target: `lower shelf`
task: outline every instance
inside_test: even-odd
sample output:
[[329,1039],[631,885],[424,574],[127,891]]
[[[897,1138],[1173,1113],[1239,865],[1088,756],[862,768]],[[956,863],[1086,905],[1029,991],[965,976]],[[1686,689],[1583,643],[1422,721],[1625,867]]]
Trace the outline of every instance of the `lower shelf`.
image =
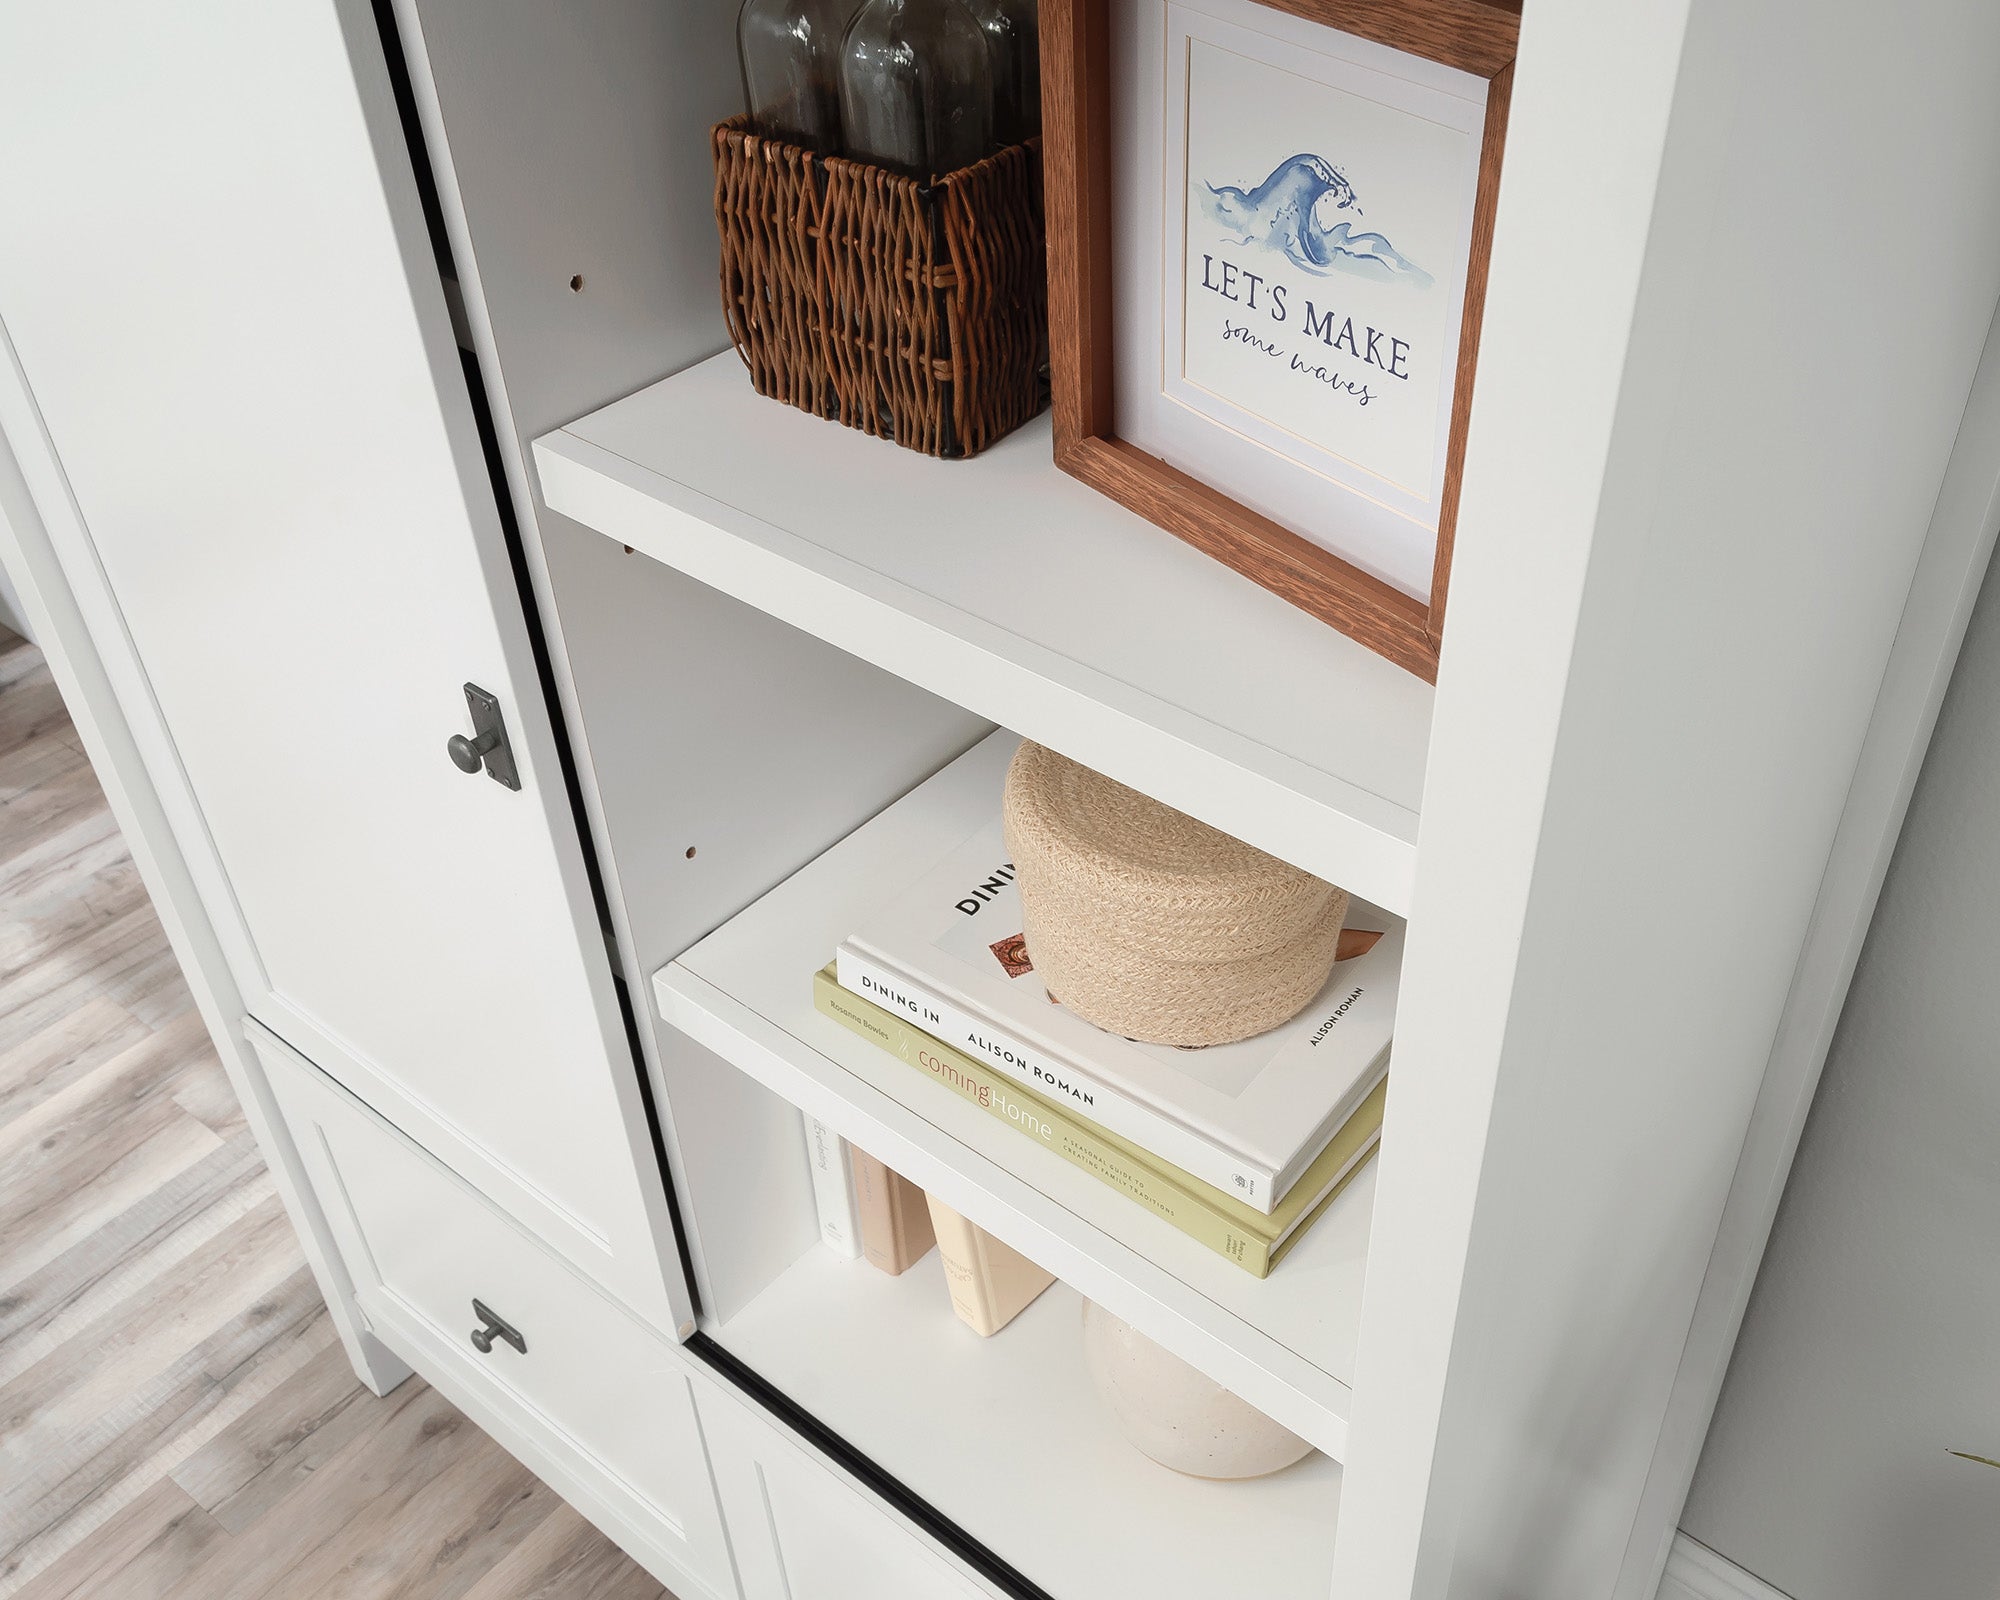
[[741,1312],[707,1330],[718,1343],[1054,1596],[1144,1595],[1149,1600],[1209,1600],[1253,1588],[1268,1600],[1324,1600],[1330,1580],[1342,1469],[1319,1454],[1268,1478],[1230,1483],[1194,1479],[1161,1468],[1127,1444],[1092,1386],[1083,1359],[1080,1295],[1059,1282],[995,1337],[982,1340],[953,1315],[936,1251],[898,1278],[815,1245]]
[[1267,1279],[1258,1281],[1134,1203],[815,1011],[810,979],[860,917],[977,830],[996,807],[1013,737],[997,733],[897,802],[654,975],[661,1017],[789,1103],[812,1115],[1337,1459],[1344,1454],[1377,1162],[1365,1168]]

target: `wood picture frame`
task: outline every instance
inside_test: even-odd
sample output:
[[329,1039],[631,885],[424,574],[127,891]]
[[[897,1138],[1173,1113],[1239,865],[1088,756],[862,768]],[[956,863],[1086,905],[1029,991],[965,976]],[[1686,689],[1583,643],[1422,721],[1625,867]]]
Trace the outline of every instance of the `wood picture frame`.
[[1041,0],[1053,431],[1059,467],[1415,674],[1435,682],[1520,17],[1518,1],[1498,0],[1255,0],[1258,5],[1482,78],[1487,85],[1449,419],[1428,599],[1418,599],[1129,441],[1113,429],[1113,86],[1110,0]]

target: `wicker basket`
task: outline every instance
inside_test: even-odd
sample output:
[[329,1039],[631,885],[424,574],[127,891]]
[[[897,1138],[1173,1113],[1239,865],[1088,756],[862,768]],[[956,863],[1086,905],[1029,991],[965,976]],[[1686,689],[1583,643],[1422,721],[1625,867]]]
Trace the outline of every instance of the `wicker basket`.
[[1022,903],[1028,956],[1050,994],[1088,1022],[1128,1038],[1189,1047],[1233,1042],[1283,1024],[1313,1000],[1332,972],[1349,898],[1346,892],[1030,741],[1021,743],[1009,767],[1002,801],[1003,827]]
[[722,296],[731,335],[759,393],[932,455],[953,458],[975,454],[1036,414],[1046,403],[1046,281],[1039,144],[1014,146],[928,186],[872,166],[755,135],[739,117],[713,129]]

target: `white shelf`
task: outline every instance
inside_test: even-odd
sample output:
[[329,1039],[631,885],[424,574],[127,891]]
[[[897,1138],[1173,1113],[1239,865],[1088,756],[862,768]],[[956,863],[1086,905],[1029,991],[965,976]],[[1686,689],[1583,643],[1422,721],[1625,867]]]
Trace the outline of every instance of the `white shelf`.
[[999,1334],[983,1341],[954,1317],[936,1251],[897,1279],[815,1246],[743,1311],[708,1330],[726,1348],[879,1465],[920,1490],[934,1506],[1053,1595],[1202,1600],[1245,1592],[1246,1560],[1257,1572],[1255,1592],[1267,1600],[1324,1600],[1329,1585],[1341,1479],[1340,1467],[1319,1455],[1268,1478],[1232,1483],[1196,1480],[1160,1468],[1125,1442],[1091,1384],[1083,1358],[1080,1295],[1059,1283]]
[[1056,470],[1044,418],[969,462],[936,461],[756,396],[736,356],[726,352],[537,440],[535,455],[548,505],[604,534],[997,723],[1010,727],[1406,916],[1434,692],[1426,684]]
[[664,1018],[789,1101],[831,1126],[1338,1459],[1343,1454],[1375,1181],[1371,1162],[1265,1280],[1257,1280],[1181,1234],[1140,1206],[819,1014],[812,1005],[811,978],[858,919],[973,833],[995,809],[1013,738],[997,733],[817,859],[654,976],[656,1002]]

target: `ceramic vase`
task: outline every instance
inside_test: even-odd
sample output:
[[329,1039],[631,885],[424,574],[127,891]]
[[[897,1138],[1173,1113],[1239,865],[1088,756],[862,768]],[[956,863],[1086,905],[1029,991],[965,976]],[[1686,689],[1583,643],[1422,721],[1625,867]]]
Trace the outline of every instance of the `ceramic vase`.
[[1312,1446],[1095,1303],[1085,1301],[1083,1315],[1085,1351],[1089,1372],[1128,1441],[1156,1462],[1178,1472],[1206,1479],[1243,1479],[1263,1476],[1291,1465],[1311,1452]]

